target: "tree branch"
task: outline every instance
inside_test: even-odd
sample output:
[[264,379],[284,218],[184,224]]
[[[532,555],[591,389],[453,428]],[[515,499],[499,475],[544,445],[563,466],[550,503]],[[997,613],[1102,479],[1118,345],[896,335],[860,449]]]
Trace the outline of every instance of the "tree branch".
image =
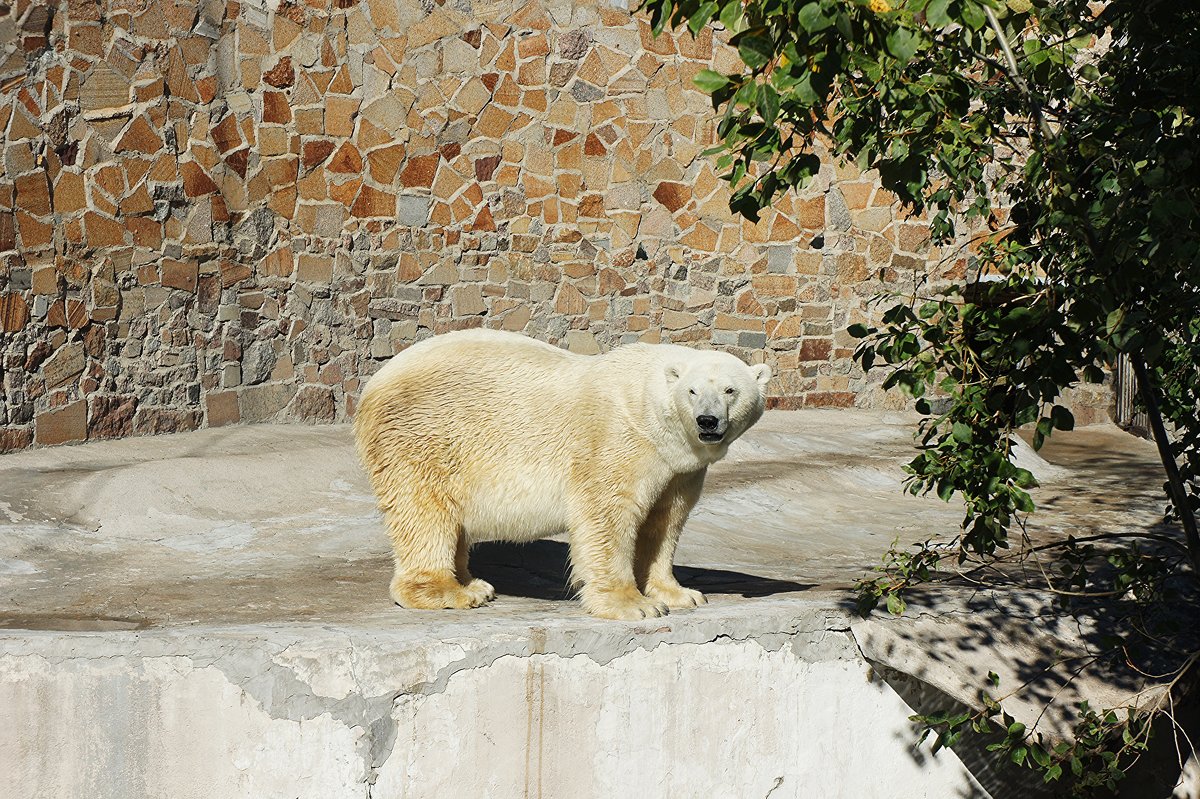
[[1043,136],[1047,139],[1053,138],[1054,134],[1043,114],[1041,104],[1033,94],[1028,85],[1020,74],[1018,65],[1000,23],[991,8],[984,3],[983,8],[987,16],[990,25],[1005,56],[1008,66],[1009,75],[1022,93],[1024,93],[1030,104],[1034,117]]
[[1194,513],[1189,503],[1176,460],[1170,449],[1170,444],[1158,405],[1154,387],[1150,380],[1149,373],[1141,353],[1133,353],[1130,357],[1141,392],[1160,457],[1167,475],[1170,495],[1185,532],[1191,561],[1194,569],[1200,576],[1200,538]]

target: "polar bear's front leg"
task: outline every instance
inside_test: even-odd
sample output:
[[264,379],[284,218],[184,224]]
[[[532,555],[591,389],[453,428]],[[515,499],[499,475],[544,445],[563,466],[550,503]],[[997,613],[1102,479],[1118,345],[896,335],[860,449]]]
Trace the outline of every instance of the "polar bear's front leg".
[[702,469],[697,472],[677,475],[668,485],[643,524],[638,534],[635,567],[637,582],[646,596],[664,602],[670,609],[687,608],[705,604],[707,600],[701,592],[681,586],[673,574],[673,559],[679,537],[687,518],[700,496],[706,472]]
[[580,597],[584,609],[592,615],[608,619],[635,620],[665,616],[670,611],[665,603],[648,597],[638,591],[633,566],[636,535],[641,520],[637,508],[621,502],[619,497],[608,492],[603,498],[592,496],[588,497],[594,504],[578,515],[570,530],[570,547],[572,567],[576,579],[581,582]]

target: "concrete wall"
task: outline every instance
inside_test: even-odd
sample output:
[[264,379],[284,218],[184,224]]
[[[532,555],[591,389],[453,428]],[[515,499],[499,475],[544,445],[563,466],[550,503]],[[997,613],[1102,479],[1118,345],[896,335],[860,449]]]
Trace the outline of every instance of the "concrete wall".
[[951,751],[935,757],[914,748],[909,709],[883,680],[875,680],[845,630],[795,629],[742,638],[733,625],[721,622],[733,634],[711,637],[617,628],[575,636],[543,630],[520,636],[427,643],[349,632],[246,631],[237,637],[222,633],[8,634],[0,645],[0,705],[8,722],[0,727],[0,766],[8,794],[29,799],[158,797],[212,799],[284,797],[407,799],[450,796],[503,797],[919,797],[984,796]]

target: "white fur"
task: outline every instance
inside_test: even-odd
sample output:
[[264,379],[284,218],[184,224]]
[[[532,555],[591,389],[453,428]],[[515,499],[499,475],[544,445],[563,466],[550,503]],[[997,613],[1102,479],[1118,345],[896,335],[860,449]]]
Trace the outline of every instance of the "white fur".
[[[480,330],[441,335],[416,345],[392,359],[367,383],[356,420],[359,443],[396,545],[397,582],[446,569],[446,550],[484,540],[526,541],[569,531],[573,563],[588,605],[588,584],[602,592],[633,580],[633,550],[639,535],[669,538],[670,552],[683,521],[695,500],[675,502],[679,493],[698,496],[705,468],[725,455],[729,445],[762,415],[769,368],[747,366],[730,354],[666,345],[633,344],[600,356],[579,356],[517,334]],[[711,416],[725,436],[717,443],[701,441],[696,415]],[[593,602],[592,612],[626,617],[609,603]],[[667,567],[654,567],[659,582],[674,583]],[[429,534],[442,543],[427,553]],[[645,556],[649,562],[663,557],[656,549]]]

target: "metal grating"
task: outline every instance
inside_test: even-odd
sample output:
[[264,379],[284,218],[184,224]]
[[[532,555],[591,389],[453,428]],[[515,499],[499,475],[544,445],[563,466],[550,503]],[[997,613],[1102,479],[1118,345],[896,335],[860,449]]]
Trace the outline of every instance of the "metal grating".
[[1127,355],[1123,354],[1118,357],[1114,370],[1114,390],[1116,402],[1116,423],[1123,428],[1145,436],[1149,429],[1148,417],[1138,398],[1138,386],[1133,367]]

